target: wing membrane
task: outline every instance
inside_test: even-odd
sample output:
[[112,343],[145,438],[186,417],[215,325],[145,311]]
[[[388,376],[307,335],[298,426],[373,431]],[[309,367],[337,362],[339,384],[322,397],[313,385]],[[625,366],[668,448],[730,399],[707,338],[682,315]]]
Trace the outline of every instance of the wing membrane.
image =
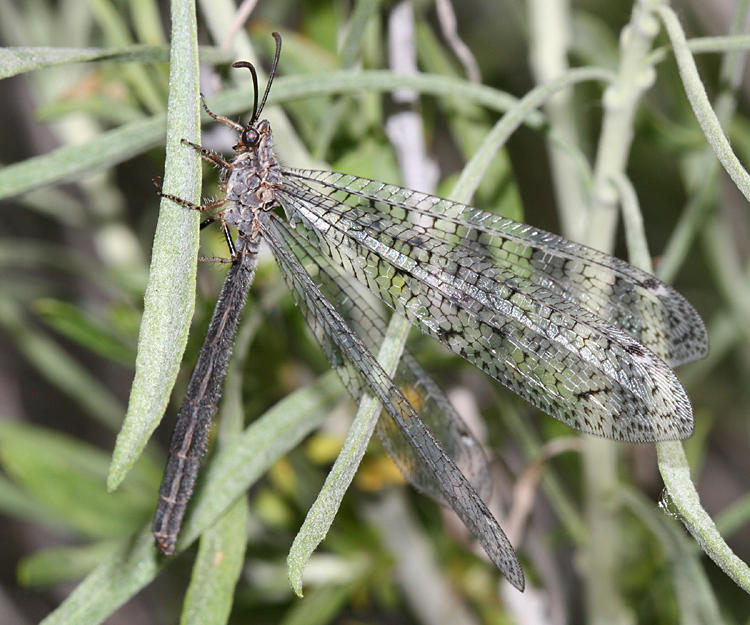
[[[409,352],[405,350],[393,379],[395,383],[448,454],[483,498],[490,495],[489,467],[480,443],[476,440],[451,403]],[[327,256],[323,255],[300,235],[286,229],[283,233],[285,243],[319,288],[326,299],[331,302],[347,323],[373,354],[383,342],[386,328],[386,319],[373,305],[362,291],[362,286],[352,277],[340,272]],[[413,458],[401,464],[415,469],[405,475],[413,485],[442,503],[446,503],[435,483],[434,475],[422,465],[421,460],[397,428],[387,427],[384,419],[377,431],[387,450],[396,456]],[[352,392],[358,398],[362,389],[354,388]]]
[[[433,220],[426,225],[412,223],[403,202],[394,204],[349,190],[332,192],[314,180],[297,177],[283,184],[277,195],[293,223],[301,222],[306,226],[302,231],[320,251],[378,295],[390,307],[544,411],[575,428],[588,433],[634,442],[685,438],[692,432],[692,409],[679,381],[663,360],[624,331],[577,303],[571,294],[539,283],[539,272],[532,272],[537,247],[524,250],[517,240],[499,249],[492,237],[479,235],[474,224],[440,220],[425,205],[442,203],[440,199],[418,193],[420,216]],[[484,228],[501,218],[460,205],[456,205]],[[466,232],[459,241],[448,241],[433,232],[449,230],[445,223],[459,224]],[[327,172],[324,179],[344,177],[352,189],[369,181]],[[376,182],[392,195],[398,190],[407,197],[414,192]],[[625,263],[600,255],[622,273],[621,265],[638,272]],[[504,220],[500,223],[511,231],[529,227]],[[482,245],[467,246],[463,241],[477,237]],[[534,230],[535,238],[554,237]],[[572,244],[574,251],[595,252]],[[498,262],[513,257],[511,264]]]
[[[515,586],[522,589],[524,584],[523,574],[514,550],[499,525],[468,481],[419,417],[409,402],[367,349],[365,345],[326,299],[291,251],[288,242],[294,238],[287,225],[272,216],[267,227],[263,227],[263,235],[269,244],[297,303],[335,368],[344,374],[343,379],[348,389],[358,396],[365,388],[381,402],[388,416],[406,439],[408,445],[419,457],[421,464],[429,469],[441,494],[479,541],[494,563]],[[408,463],[412,457],[395,459]]]
[[484,273],[500,282],[513,283],[514,279],[542,287],[628,333],[672,366],[701,358],[707,353],[708,343],[706,329],[700,317],[687,300],[670,286],[628,263],[550,233],[472,207],[380,182],[338,173],[302,170],[285,170],[285,181],[330,197],[388,219],[394,225],[409,219],[418,226],[410,225],[420,236],[427,231],[433,245],[441,242],[452,248],[451,258],[462,270]]

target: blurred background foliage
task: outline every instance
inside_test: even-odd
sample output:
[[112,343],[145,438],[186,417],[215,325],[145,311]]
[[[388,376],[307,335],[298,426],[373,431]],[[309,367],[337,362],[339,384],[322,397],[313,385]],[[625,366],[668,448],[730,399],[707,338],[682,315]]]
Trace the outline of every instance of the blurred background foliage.
[[[447,593],[455,610],[452,622],[487,623],[587,622],[593,618],[587,599],[586,567],[581,556],[588,530],[580,511],[587,494],[573,433],[527,406],[466,363],[421,336],[411,336],[410,347],[481,433],[495,465],[497,510],[511,510],[520,495],[535,496],[518,547],[530,586],[524,596],[498,590],[498,577],[453,518],[403,484],[374,442],[327,538],[307,567],[304,599],[295,598],[286,579],[286,554],[342,442],[353,409],[349,403],[327,410],[324,425],[272,466],[248,493],[245,559],[238,562],[239,580],[224,583],[225,607],[207,606],[193,614],[182,605],[196,551],[176,557],[149,586],[74,617],[53,611],[86,575],[139,542],[154,508],[171,423],[202,341],[225,267],[201,264],[191,334],[165,423],[117,492],[106,493],[105,482],[116,433],[126,410],[158,204],[150,179],[164,171],[163,120],[168,94],[169,5],[158,1],[0,0],[0,43],[35,48],[23,57],[3,51],[0,105],[0,354],[0,528],[0,623],[32,623],[48,615],[51,622],[174,623],[183,609],[183,622],[280,623],[430,623],[415,597]],[[712,355],[679,371],[695,408],[696,433],[685,445],[701,501],[738,557],[750,558],[749,438],[750,378],[750,211],[727,175],[706,169],[706,141],[688,103],[673,56],[667,52],[637,109],[627,171],[639,198],[654,264],[682,236],[683,248],[670,257],[669,277],[710,324]],[[690,541],[679,522],[669,517],[653,446],[618,446],[621,493],[611,494],[618,518],[616,588],[623,606],[621,622],[656,623],[709,622],[680,595],[675,561],[697,565],[706,584],[691,599],[717,609],[724,623],[750,623],[750,599]],[[273,50],[272,29],[285,36],[279,76],[317,74],[350,68],[388,68],[388,19],[395,2],[259,1],[245,27],[265,68]],[[277,132],[280,159],[292,167],[322,162],[331,169],[398,183],[403,181],[396,154],[384,129],[398,107],[388,93],[365,89],[353,94],[292,98],[282,106],[292,125]],[[263,259],[247,305],[239,395],[245,425],[329,369],[284,289],[272,260]],[[538,123],[518,129],[490,165],[472,203],[558,233],[561,228],[547,150],[548,127]],[[476,62],[482,84],[521,97],[536,84],[530,68],[528,6],[520,0],[487,3],[473,0],[454,3],[457,31]],[[499,114],[455,93],[455,97],[424,95],[418,105],[428,153],[439,166],[438,194],[449,194],[462,168],[492,128]],[[570,64],[617,69],[619,34],[631,16],[631,2],[579,0],[569,6]],[[465,78],[468,72],[432,1],[413,1],[418,65],[426,73]],[[198,12],[202,91],[221,92],[236,54],[208,26],[213,3],[205,2]],[[737,6],[727,0],[673,2],[688,37],[725,35]],[[602,116],[602,83],[586,82],[572,90],[578,147],[590,162],[595,155]],[[737,92],[738,110],[725,130],[742,162],[750,157],[750,128],[746,103],[750,81],[743,79]],[[720,90],[720,51],[695,57],[711,101]],[[202,143],[227,152],[234,138],[208,125]],[[220,232],[202,232],[201,254],[224,255]],[[218,194],[215,171],[205,167],[203,195]],[[308,162],[291,161],[297,141],[310,153]],[[557,438],[566,441],[563,454],[538,445]],[[617,256],[628,257],[624,237],[617,235]],[[128,127],[128,137],[102,133]],[[669,44],[660,32],[655,47]]]

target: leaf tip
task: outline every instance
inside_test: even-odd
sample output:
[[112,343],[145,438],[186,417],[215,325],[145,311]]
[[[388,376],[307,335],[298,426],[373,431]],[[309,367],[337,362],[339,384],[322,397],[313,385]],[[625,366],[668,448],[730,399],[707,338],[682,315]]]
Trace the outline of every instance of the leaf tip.
[[116,453],[111,463],[107,477],[106,486],[107,492],[110,493],[114,492],[120,485],[131,468],[132,463],[124,465],[119,460]]
[[292,560],[291,556],[287,559],[288,571],[288,580],[293,591],[299,599],[303,598],[302,583],[302,571],[299,565],[294,561]]

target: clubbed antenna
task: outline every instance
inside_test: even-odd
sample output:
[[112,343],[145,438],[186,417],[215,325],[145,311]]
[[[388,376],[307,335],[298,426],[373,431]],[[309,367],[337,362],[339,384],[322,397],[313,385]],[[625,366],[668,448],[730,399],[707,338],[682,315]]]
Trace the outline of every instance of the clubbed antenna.
[[277,32],[273,32],[272,35],[276,42],[276,49],[265,91],[262,100],[258,106],[258,82],[256,70],[252,63],[245,61],[237,61],[231,65],[235,68],[245,68],[249,69],[252,75],[254,94],[253,112],[250,120],[248,123],[248,127],[252,126],[258,119],[264,107],[275,75],[280,55],[281,45],[281,35]]
[[[276,49],[265,91],[261,102],[257,112],[259,116],[264,106],[270,90],[270,88],[276,72],[278,62],[280,57],[281,45],[281,35],[277,32],[273,32],[272,35],[276,42]],[[253,122],[258,121],[255,113],[253,117]]]
[[258,83],[257,74],[254,66],[252,63],[245,61],[237,61],[232,64],[232,68],[246,68],[250,70],[252,77],[254,91],[253,108],[253,113],[249,122],[249,126],[255,122],[257,114],[258,96]]

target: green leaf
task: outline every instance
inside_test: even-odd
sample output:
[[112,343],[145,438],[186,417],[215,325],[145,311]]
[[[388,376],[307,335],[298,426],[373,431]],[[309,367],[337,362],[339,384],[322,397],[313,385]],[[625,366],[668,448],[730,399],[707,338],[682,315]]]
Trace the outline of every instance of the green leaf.
[[334,621],[335,617],[341,610],[346,601],[351,597],[357,585],[356,581],[349,584],[326,586],[313,589],[304,599],[294,604],[281,621],[279,625],[325,625]]
[[69,303],[49,298],[45,298],[34,302],[34,310],[55,330],[69,339],[104,357],[128,366],[132,363],[135,357],[135,352],[110,332],[108,327],[92,318],[83,310]]
[[82,578],[102,562],[107,560],[115,550],[118,545],[117,541],[101,541],[81,546],[73,546],[57,547],[41,550],[22,559],[18,565],[17,574],[19,583],[25,586],[40,586],[72,581]]
[[[82,174],[88,174],[112,166],[161,143],[165,138],[164,115],[158,114],[147,119],[133,122],[104,133],[82,145],[64,146],[46,154],[7,166],[0,170],[0,200],[44,185],[74,180]],[[362,90],[387,91],[408,87],[421,93],[470,101],[496,111],[506,111],[518,102],[516,98],[496,89],[454,78],[424,74],[401,76],[388,71],[344,71],[277,78],[268,100],[269,104],[316,96],[358,92]],[[253,95],[249,88],[227,90],[207,100],[209,107],[217,112],[228,115],[247,111]],[[542,127],[544,117],[536,111],[531,111],[524,123],[535,128]],[[591,72],[600,71],[600,80],[608,80],[608,72],[590,67]],[[550,138],[555,139],[555,132],[550,132]],[[170,130],[170,141],[175,138]]]
[[[182,539],[177,546],[189,544],[242,493],[263,474],[276,459],[291,449],[319,424],[322,416],[318,411],[330,406],[341,397],[342,391],[339,379],[331,370],[312,385],[287,397],[265,413],[264,417],[254,422],[233,446],[219,453],[207,469],[204,483],[183,529]],[[308,415],[304,421],[300,423],[300,415]]]
[[63,602],[60,606],[40,622],[44,625],[95,625],[102,622],[117,609],[151,581],[165,564],[164,558],[159,556],[153,544],[153,539],[149,526],[140,532],[131,540],[123,541],[119,547],[93,571],[85,579]]
[[[116,489],[137,459],[160,420],[167,405],[185,348],[194,306],[199,214],[163,198],[154,241],[149,279],[144,298],[144,312],[139,336],[135,375],[124,424],[117,438],[107,483],[109,490]],[[167,122],[167,151],[163,190],[195,204],[200,204],[201,160],[195,150],[181,144],[182,138],[200,144],[199,81],[195,8],[192,2],[187,3],[176,0],[172,3],[172,24],[170,82]]]
[[[27,72],[70,63],[103,61],[157,63],[166,63],[169,59],[169,49],[165,46],[143,45],[130,45],[116,48],[72,48],[50,47],[10,47],[0,48],[0,79],[6,78]],[[206,48],[201,50],[203,62],[220,62],[229,60],[227,55],[216,49]]]
[[111,429],[115,429],[121,421],[123,410],[117,399],[87,370],[60,348],[58,344],[27,324],[12,300],[0,297],[0,326],[12,340],[16,347],[37,370],[43,376],[63,393],[73,398],[95,419]]
[[[278,458],[293,448],[306,436],[320,424],[344,392],[334,372],[329,372],[313,384],[292,394],[277,404],[244,431],[232,447],[218,453],[205,475],[203,487],[197,496],[178,545],[178,551],[183,551],[200,535],[215,523],[236,498],[242,495]],[[134,537],[123,542],[110,558],[102,562],[65,600],[60,606],[43,621],[43,625],[93,625],[101,622],[152,580],[169,560],[159,554],[154,546],[150,523]]]
[[103,133],[92,140],[80,145],[66,145],[45,154],[3,167],[0,171],[0,200],[50,184],[70,181],[120,163],[162,142],[165,135],[165,115],[156,115],[146,119],[137,121]]
[[65,525],[54,512],[35,499],[27,492],[0,475],[0,513],[6,516],[41,524],[55,531],[61,532],[67,530]]
[[203,533],[182,612],[181,625],[219,625],[227,622],[232,607],[235,587],[243,566],[247,539],[248,504],[245,497],[239,497],[215,525]]
[[716,524],[722,534],[729,536],[747,524],[750,520],[750,494],[746,493],[725,507],[720,513],[716,515]]
[[400,176],[398,166],[392,149],[367,137],[354,148],[346,153],[344,157],[334,163],[332,169],[336,171],[357,171],[361,176],[384,181],[398,182]]
[[[302,579],[303,571],[316,547],[326,536],[363,457],[382,410],[380,402],[366,394],[360,401],[357,413],[348,433],[343,446],[315,501],[308,511],[304,522],[295,538],[287,558],[288,576],[290,584],[297,595],[302,597]],[[393,315],[378,354],[378,362],[391,376],[396,371],[411,325],[407,320],[398,315]]]
[[132,532],[142,523],[152,506],[150,495],[155,490],[158,474],[153,466],[143,465],[122,491],[113,496],[108,494],[104,487],[108,464],[108,454],[65,434],[15,422],[0,422],[0,456],[4,470],[31,496],[70,528],[89,536],[104,538],[121,536]]

